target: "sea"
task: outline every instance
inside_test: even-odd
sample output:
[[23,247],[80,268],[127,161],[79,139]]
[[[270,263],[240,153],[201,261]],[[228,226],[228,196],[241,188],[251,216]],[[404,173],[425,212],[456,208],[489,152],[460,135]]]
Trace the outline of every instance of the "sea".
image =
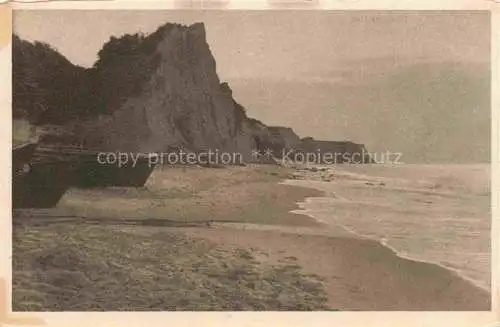
[[325,196],[308,198],[299,204],[301,209],[294,212],[308,215],[323,223],[333,231],[340,231],[349,236],[375,240],[392,249],[398,256],[413,260],[437,264],[456,273],[465,279],[490,293],[491,287],[491,229],[492,225],[491,204],[491,168],[489,164],[461,164],[439,165],[393,164],[391,165],[342,165],[309,167],[299,172],[302,179],[286,180],[285,184],[314,188],[325,192]]

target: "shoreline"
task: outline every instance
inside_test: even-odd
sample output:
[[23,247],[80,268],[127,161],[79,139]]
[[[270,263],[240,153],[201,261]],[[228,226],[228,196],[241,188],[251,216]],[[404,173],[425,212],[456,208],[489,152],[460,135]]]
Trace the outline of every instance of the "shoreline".
[[[390,245],[382,239],[373,238],[357,232],[339,223],[335,222],[335,226],[339,227],[355,237],[352,238],[372,241],[377,243],[393,252],[399,258],[416,262],[435,265],[444,269],[454,274],[458,277],[469,283],[473,286],[491,295],[492,293],[491,288],[478,281],[466,276],[458,269],[451,267],[449,267],[443,264],[429,260],[417,258],[410,255],[401,254],[398,250]],[[281,182],[282,185],[288,185],[290,186],[308,188],[322,192],[324,196],[315,196],[307,197],[302,201],[296,203],[300,209],[290,211],[293,213],[306,216],[315,220],[318,222],[327,226],[334,227],[333,225],[315,216],[311,210],[304,207],[303,203],[311,203],[311,200],[315,199],[328,198],[327,193],[312,186],[298,185],[294,185],[288,182],[295,180],[291,179],[286,179]]]
[[374,240],[324,235],[307,235],[294,233],[252,229],[239,229],[222,226],[218,228],[206,230],[196,229],[185,230],[190,235],[206,239],[216,243],[250,249],[259,254],[260,249],[265,249],[265,254],[259,257],[264,262],[282,262],[290,258],[308,274],[321,276],[329,301],[329,308],[342,311],[491,311],[491,295],[448,270],[432,263],[416,261],[399,257],[390,249]]

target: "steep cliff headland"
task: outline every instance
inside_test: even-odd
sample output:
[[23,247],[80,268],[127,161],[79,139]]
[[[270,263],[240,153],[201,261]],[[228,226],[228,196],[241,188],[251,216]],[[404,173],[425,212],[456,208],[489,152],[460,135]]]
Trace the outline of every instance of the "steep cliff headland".
[[229,84],[219,80],[216,69],[216,62],[207,43],[204,24],[198,23],[188,26],[167,23],[148,35],[137,34],[111,38],[98,53],[98,59],[91,68],[83,68],[73,64],[49,45],[38,42],[31,43],[14,36],[13,43],[13,118],[24,119],[37,126],[56,125],[84,140],[89,146],[111,151],[165,151],[181,146],[192,151],[214,150],[239,153],[249,160],[253,149],[261,150],[270,149],[279,157],[283,149],[295,148],[303,143],[292,129],[284,127],[270,127],[259,121],[248,117],[243,106],[234,99]]

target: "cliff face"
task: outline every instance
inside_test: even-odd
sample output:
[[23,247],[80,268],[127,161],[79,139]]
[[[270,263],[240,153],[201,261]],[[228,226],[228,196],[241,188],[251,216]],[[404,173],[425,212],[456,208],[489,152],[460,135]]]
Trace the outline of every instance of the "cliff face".
[[200,151],[210,149],[243,153],[247,157],[255,145],[247,119],[244,108],[233,99],[231,89],[227,83],[221,83],[216,72],[216,63],[206,42],[204,25],[199,23],[189,26],[166,24],[150,35],[126,35],[119,38],[112,37],[103,47],[98,55],[99,59],[92,68],[86,69],[74,65],[47,44],[26,42],[14,36],[14,118],[25,119],[35,125],[54,124],[65,125],[68,131],[76,133],[91,146],[114,151],[163,151],[174,146],[182,146],[188,149]]
[[242,155],[247,162],[252,160],[252,150],[263,152],[269,148],[277,158],[287,149],[312,147],[309,143],[301,141],[291,128],[283,127],[270,127],[259,121],[247,117],[244,107],[235,100],[229,85],[220,81],[216,71],[216,62],[206,41],[205,28],[201,22],[190,26],[175,24],[165,24],[149,35],[137,34],[111,38],[98,53],[98,59],[92,68],[83,68],[74,65],[48,45],[40,43],[30,43],[15,37],[13,45],[14,65],[14,117],[25,119],[36,125],[58,125],[68,132],[76,135],[90,147],[106,151],[167,151],[180,147],[193,151],[216,150],[220,152],[235,152]]
[[[297,148],[297,153],[301,153],[307,156],[307,154],[311,154],[311,160],[315,163],[321,164],[350,163],[355,164],[374,163],[373,159],[363,144],[359,144],[347,141],[331,141],[317,140],[309,137],[301,139],[300,145]],[[300,160],[305,156],[296,156]]]
[[295,133],[291,128],[276,126],[267,126],[259,122],[255,122],[250,124],[254,141],[256,142],[255,148],[262,153],[271,150],[274,157],[280,158],[289,150],[295,149],[300,146],[301,142],[300,138]]
[[130,97],[113,111],[111,124],[106,136],[111,146],[119,150],[162,151],[173,145],[182,145],[193,150],[216,149],[223,151],[251,150],[251,138],[243,133],[242,117],[238,117],[238,112],[230,91],[226,85],[221,85],[216,72],[216,65],[205,39],[205,30],[203,24],[195,24],[188,27],[176,26],[166,31],[151,55],[156,57],[157,65],[136,95]]

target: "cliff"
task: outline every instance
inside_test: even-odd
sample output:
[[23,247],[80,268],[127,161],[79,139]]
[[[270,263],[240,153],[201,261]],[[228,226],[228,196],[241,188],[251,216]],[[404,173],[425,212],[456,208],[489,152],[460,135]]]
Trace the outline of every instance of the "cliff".
[[229,85],[220,81],[216,72],[216,63],[206,42],[204,25],[199,23],[188,26],[167,23],[150,35],[125,35],[119,38],[112,37],[99,52],[97,61],[92,68],[86,69],[73,65],[49,45],[37,42],[33,44],[15,37],[13,41],[14,71],[14,97],[13,106],[14,118],[26,119],[35,125],[55,124],[64,125],[68,131],[77,134],[91,146],[114,151],[164,151],[174,146],[181,146],[194,151],[215,150],[240,153],[248,157],[255,146],[251,125],[242,106],[234,100]]
[[[267,149],[272,150],[275,156],[280,157],[283,150],[298,147],[302,142],[292,129],[285,127],[270,127],[257,120],[247,117],[244,107],[234,99],[229,84],[219,80],[216,69],[216,62],[206,41],[205,28],[201,22],[191,25],[165,24],[149,35],[137,34],[111,37],[98,53],[98,59],[92,68],[84,68],[74,65],[49,45],[40,42],[30,43],[15,36],[13,42],[14,118],[25,119],[36,126],[57,125],[67,132],[78,136],[87,146],[105,151],[166,151],[181,147],[195,152],[213,150],[241,154],[246,161],[251,160],[253,148],[263,152]],[[307,142],[302,148],[309,147]]]
[[[217,149],[224,151],[233,151],[243,147],[249,148],[250,144],[241,138],[241,126],[238,126],[236,109],[231,95],[222,87],[216,72],[215,61],[205,40],[205,31],[202,24],[195,24],[189,27],[168,24],[151,35],[136,41],[135,53],[114,53],[105,58],[106,46],[100,54],[100,59],[95,66],[104,90],[109,90],[102,96],[110,116],[101,130],[103,146],[121,151],[163,151],[172,146],[182,146],[194,150]],[[122,43],[126,40],[125,36],[116,43]],[[122,80],[118,84],[113,82],[116,78]],[[128,73],[121,77],[123,71]],[[112,91],[108,84],[114,87]],[[121,47],[127,49],[129,45]]]
[[374,160],[363,144],[359,144],[347,141],[334,141],[316,140],[310,137],[301,139],[300,144],[295,150],[296,154],[301,152],[302,156],[297,155],[291,157],[300,160],[309,154],[311,154],[311,159],[309,160],[319,164],[329,164],[342,163],[359,164],[374,163]]

